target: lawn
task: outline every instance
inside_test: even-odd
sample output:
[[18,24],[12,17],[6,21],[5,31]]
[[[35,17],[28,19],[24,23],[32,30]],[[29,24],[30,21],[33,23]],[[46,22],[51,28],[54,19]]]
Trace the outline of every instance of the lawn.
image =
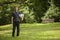
[[0,26],[0,40],[60,40],[60,23],[49,23],[45,24],[39,23],[35,23],[33,24],[21,24],[20,27],[20,36],[18,38],[17,36],[13,37],[11,36],[12,34],[11,35],[12,31],[12,24]]

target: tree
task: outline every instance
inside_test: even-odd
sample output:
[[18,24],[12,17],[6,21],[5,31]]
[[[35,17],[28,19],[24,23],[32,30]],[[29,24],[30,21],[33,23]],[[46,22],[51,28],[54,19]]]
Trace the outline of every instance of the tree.
[[29,5],[29,7],[32,11],[33,10],[35,16],[35,20],[38,22],[41,22],[41,20],[42,22],[41,17],[45,15],[44,14],[49,7],[48,0],[29,0],[29,3],[33,5]]
[[50,19],[54,19],[56,21],[54,22],[59,22],[60,20],[60,15],[59,17],[60,14],[59,9],[60,11],[59,6],[60,5],[57,6],[56,4],[58,3],[55,4],[54,2],[57,0],[51,0],[50,2],[50,6],[46,13],[45,12],[45,17],[44,15],[43,19],[48,19],[46,18]]

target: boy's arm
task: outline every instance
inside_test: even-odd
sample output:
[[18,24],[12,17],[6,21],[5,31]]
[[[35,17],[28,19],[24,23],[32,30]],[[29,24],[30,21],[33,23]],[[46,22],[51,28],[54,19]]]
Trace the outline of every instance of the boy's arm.
[[13,25],[13,17],[11,17],[11,22]]
[[22,22],[24,18],[24,14],[22,17]]
[[12,13],[11,16],[12,16],[11,18],[11,22],[13,25],[13,19],[14,13]]
[[22,16],[22,20],[23,22],[23,18]]

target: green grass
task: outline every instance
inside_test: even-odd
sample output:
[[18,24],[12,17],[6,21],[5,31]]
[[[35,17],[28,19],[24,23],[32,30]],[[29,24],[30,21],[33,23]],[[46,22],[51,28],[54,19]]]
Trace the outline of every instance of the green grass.
[[10,24],[8,25],[0,26],[0,40],[60,40],[60,23],[50,23],[44,24],[37,23],[33,24],[21,24],[20,27],[20,36],[19,37],[15,36],[14,38],[11,36],[12,34],[11,35],[12,31],[12,25]]

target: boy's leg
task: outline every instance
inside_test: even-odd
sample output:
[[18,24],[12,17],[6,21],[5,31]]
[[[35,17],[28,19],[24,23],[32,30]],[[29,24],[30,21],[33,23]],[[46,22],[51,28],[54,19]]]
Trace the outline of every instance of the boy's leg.
[[20,27],[19,26],[19,22],[17,22],[17,36],[19,36]]
[[15,33],[16,25],[14,21],[13,26],[12,36],[14,37]]

